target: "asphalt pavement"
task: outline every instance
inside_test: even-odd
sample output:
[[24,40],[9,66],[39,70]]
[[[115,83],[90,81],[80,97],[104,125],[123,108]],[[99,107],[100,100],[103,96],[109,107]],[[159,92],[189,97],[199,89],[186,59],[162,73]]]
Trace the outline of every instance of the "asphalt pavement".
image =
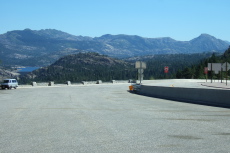
[[[40,87],[19,87],[18,89],[6,90],[0,90],[0,116],[0,153],[15,153],[28,152],[33,153],[37,152],[54,153],[72,152],[85,153],[143,153],[147,152],[166,153],[182,153],[186,152],[213,153],[219,152],[224,153],[228,153],[230,149],[229,143],[230,139],[230,109],[192,104],[149,97],[139,95],[128,92],[128,83],[121,84],[109,84],[91,85]],[[178,84],[173,82],[174,85]]]

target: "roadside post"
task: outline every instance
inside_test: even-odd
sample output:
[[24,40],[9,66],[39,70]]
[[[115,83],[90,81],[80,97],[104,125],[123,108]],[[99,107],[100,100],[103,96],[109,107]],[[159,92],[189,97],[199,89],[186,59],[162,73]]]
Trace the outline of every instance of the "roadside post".
[[167,76],[169,69],[169,67],[167,66],[164,67],[164,73],[166,74],[166,78],[167,80]]
[[146,63],[141,61],[136,61],[135,66],[136,69],[138,69],[138,80],[140,80],[140,85],[141,83],[141,82],[143,79],[144,74],[143,76],[144,69],[146,69]]
[[230,70],[230,64],[227,62],[226,62],[222,64],[221,68],[225,71],[226,71],[226,84],[227,86],[228,74],[228,70]]
[[206,76],[206,83],[207,81],[207,77],[208,71],[208,67],[204,67],[204,73]]
[[208,71],[211,71],[211,84],[212,82],[213,75],[212,72],[212,63],[208,63]]

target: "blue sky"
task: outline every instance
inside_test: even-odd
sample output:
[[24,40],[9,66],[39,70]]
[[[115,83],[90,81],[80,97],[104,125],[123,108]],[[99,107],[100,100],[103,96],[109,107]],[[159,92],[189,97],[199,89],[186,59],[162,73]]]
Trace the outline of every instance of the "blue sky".
[[150,38],[166,37],[170,37],[176,40],[187,41],[199,36],[201,33],[206,33],[220,39],[230,41],[230,0],[0,0],[0,34],[4,34],[8,31],[17,30],[22,30],[26,28],[29,28],[33,30],[48,29],[57,29],[74,35],[78,35],[94,37],[98,37],[107,34],[118,34],[137,35]]

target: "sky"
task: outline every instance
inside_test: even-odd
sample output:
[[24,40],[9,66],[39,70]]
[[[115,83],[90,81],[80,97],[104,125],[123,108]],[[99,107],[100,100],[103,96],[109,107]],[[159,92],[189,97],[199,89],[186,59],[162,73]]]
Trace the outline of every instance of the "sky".
[[229,8],[230,4],[230,0],[0,0],[0,34],[4,34],[8,31],[17,30],[23,30],[27,28],[32,30],[51,29],[60,30],[76,36],[82,36],[99,37],[106,34],[118,35],[116,34],[136,35],[149,38],[170,37],[176,40],[183,41],[188,41],[195,38],[204,33],[209,34],[219,39],[230,41],[230,13]]

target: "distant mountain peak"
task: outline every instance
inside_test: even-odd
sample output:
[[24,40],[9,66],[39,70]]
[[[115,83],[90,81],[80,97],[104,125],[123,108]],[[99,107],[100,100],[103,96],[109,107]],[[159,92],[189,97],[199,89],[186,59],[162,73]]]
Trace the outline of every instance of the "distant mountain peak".
[[218,40],[218,39],[211,35],[204,33],[199,36],[191,40],[191,42],[198,41],[205,41],[210,40],[208,41],[212,40],[213,41]]
[[[165,41],[166,42],[175,41],[177,40],[170,38],[172,37],[161,37],[157,38],[153,38],[156,39],[160,39]],[[152,39],[151,37],[150,39]]]
[[203,33],[199,36],[208,37],[214,37],[206,33]]
[[199,36],[197,37],[200,38],[207,38],[218,39],[213,36],[205,33],[204,33]]
[[27,29],[24,29],[24,31],[33,31],[29,28],[25,28]]

